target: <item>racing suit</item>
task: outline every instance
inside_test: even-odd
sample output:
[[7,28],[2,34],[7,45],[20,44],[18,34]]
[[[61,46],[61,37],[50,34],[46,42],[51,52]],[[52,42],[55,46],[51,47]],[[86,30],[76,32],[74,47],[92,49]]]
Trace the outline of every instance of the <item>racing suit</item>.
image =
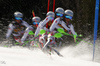
[[[23,43],[27,37],[28,35],[29,30],[34,28],[30,27],[30,25],[26,22],[22,20],[21,23],[17,23],[16,21],[11,21],[13,22],[9,24],[8,29],[6,36],[6,38],[10,37],[11,34],[13,34],[15,41]],[[26,26],[26,31],[25,29]],[[21,37],[22,35],[22,39]]]

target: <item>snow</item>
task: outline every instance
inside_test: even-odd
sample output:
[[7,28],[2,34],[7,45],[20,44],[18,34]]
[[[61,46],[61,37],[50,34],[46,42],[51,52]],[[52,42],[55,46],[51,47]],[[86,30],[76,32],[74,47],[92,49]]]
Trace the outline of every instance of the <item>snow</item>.
[[[73,53],[74,52],[68,53],[67,54],[68,47],[63,49],[61,52],[64,56],[65,57],[59,57],[58,55],[54,54],[51,55],[51,56],[47,54],[43,53],[40,49],[29,50],[31,49],[15,46],[17,47],[8,48],[0,47],[0,66],[100,66],[100,63],[95,62],[87,60],[82,60],[78,58],[74,58],[74,57],[75,56],[71,57]],[[89,57],[88,55],[84,55],[84,57],[88,58]],[[67,51],[66,52],[66,53],[63,52]],[[81,55],[80,57],[82,57]]]

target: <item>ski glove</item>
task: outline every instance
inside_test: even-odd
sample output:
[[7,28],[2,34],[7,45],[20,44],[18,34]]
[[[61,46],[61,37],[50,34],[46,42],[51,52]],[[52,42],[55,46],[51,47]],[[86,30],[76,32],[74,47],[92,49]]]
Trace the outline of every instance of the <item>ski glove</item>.
[[76,38],[77,36],[77,32],[74,36],[74,41],[77,42]]

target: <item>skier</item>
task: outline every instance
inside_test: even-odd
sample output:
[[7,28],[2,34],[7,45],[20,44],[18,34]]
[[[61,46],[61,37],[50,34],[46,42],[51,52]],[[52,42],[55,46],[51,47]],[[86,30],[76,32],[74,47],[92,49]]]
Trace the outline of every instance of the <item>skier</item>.
[[[31,28],[32,26],[35,30],[30,31],[33,33],[35,33],[35,31],[37,28],[41,20],[41,18],[37,16],[36,16],[32,18],[32,23]],[[31,43],[29,44],[33,46],[34,45],[36,40],[35,41],[33,40],[34,36],[33,34],[31,35],[29,35],[29,39],[34,41],[29,42]],[[39,38],[34,38],[37,39]]]
[[[72,33],[74,35],[74,40],[77,37],[77,34],[75,33],[73,25],[69,23],[70,20],[72,20],[72,17],[73,17],[73,11],[70,10],[65,10],[64,14],[65,16],[64,16],[65,22],[63,20],[61,20],[61,18],[58,17],[58,18],[55,19],[52,25],[51,24],[50,31],[53,31],[55,29],[55,26],[58,26],[58,24],[61,24],[61,25],[63,28],[66,29],[69,33]],[[65,22],[67,22],[65,23]],[[67,23],[67,24],[66,24]],[[75,40],[76,41],[76,40]]]
[[[48,34],[47,41],[45,44],[43,48],[45,48],[48,44],[54,44],[56,46],[56,41],[55,41],[55,37],[52,37],[56,32],[55,30],[50,30],[50,33]],[[64,15],[64,9],[60,7],[59,7],[55,10],[55,13],[56,13],[56,18],[58,20],[58,22],[61,22],[63,18],[63,15]],[[50,29],[51,29],[51,27],[58,29],[58,28],[61,28],[61,26],[58,25],[53,25],[55,23],[55,19],[51,26],[50,26]],[[52,25],[53,25],[53,26]]]
[[[35,36],[37,36],[39,33],[41,29],[43,29],[47,31],[49,31],[48,28],[51,24],[51,23],[54,19],[55,15],[54,12],[50,11],[46,14],[47,17],[43,20],[41,21],[35,32]],[[46,25],[48,22],[48,27],[46,27]]]
[[30,40],[31,39],[35,36],[33,35],[35,32],[35,30],[38,26],[41,20],[41,18],[37,16],[35,17],[33,17],[32,20],[32,24],[29,29],[29,30],[26,31],[30,33],[28,34],[27,34]]
[[75,43],[77,41],[75,40],[77,36],[77,35],[72,24],[70,22],[72,19],[73,15],[73,11],[68,9],[69,10],[65,10],[64,14],[65,12],[65,17],[64,15],[65,19],[65,22],[68,24],[66,24],[69,29],[70,29],[69,34],[71,34],[71,32],[74,36]]
[[[35,32],[35,36],[38,35],[41,29],[44,29],[46,31],[46,33],[43,34],[41,35],[39,35],[39,41],[41,44],[43,48],[44,41],[48,40],[46,38],[47,38],[47,36],[48,35],[47,32],[49,32],[49,29],[48,29],[52,23],[52,22],[54,20],[55,15],[54,12],[50,11],[46,15],[47,17],[44,20],[40,22],[39,26],[37,28],[36,32]],[[48,24],[48,25],[47,24]],[[47,26],[46,25],[47,25]],[[48,26],[48,27],[47,27]]]
[[[30,28],[30,25],[26,22],[23,20],[22,21],[23,15],[21,12],[16,12],[14,13],[15,21],[11,21],[13,22],[9,24],[8,29],[6,36],[6,38],[9,38],[11,34],[13,34],[15,41],[19,42],[19,43],[23,44],[26,38],[28,33],[27,30],[31,29]],[[25,29],[26,26],[26,30]],[[23,36],[23,34],[24,34],[24,35]]]
[[33,24],[32,22],[33,26],[32,27],[36,29],[38,26],[41,20],[41,18],[37,16],[36,16],[32,18],[32,20]]
[[63,20],[64,13],[64,9],[60,7],[58,7],[55,12],[56,13],[56,17],[57,17],[52,24],[50,28],[50,32],[54,30],[57,26],[59,28],[66,29],[67,31],[71,30],[66,26],[66,24]]

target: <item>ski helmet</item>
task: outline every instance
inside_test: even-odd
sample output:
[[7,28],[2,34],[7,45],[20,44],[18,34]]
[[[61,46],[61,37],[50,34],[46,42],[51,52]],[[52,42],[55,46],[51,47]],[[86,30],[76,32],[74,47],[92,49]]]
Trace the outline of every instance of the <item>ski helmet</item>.
[[59,7],[54,11],[57,13],[65,14],[64,13],[64,9],[60,7]]
[[41,18],[39,17],[33,17],[32,20],[32,22],[40,22],[41,20]]
[[45,15],[48,16],[55,17],[55,16],[54,12],[50,11]]
[[73,17],[73,11],[71,10],[65,10],[65,15]]
[[14,15],[15,17],[22,18],[23,16],[24,15],[20,12],[15,12]]

